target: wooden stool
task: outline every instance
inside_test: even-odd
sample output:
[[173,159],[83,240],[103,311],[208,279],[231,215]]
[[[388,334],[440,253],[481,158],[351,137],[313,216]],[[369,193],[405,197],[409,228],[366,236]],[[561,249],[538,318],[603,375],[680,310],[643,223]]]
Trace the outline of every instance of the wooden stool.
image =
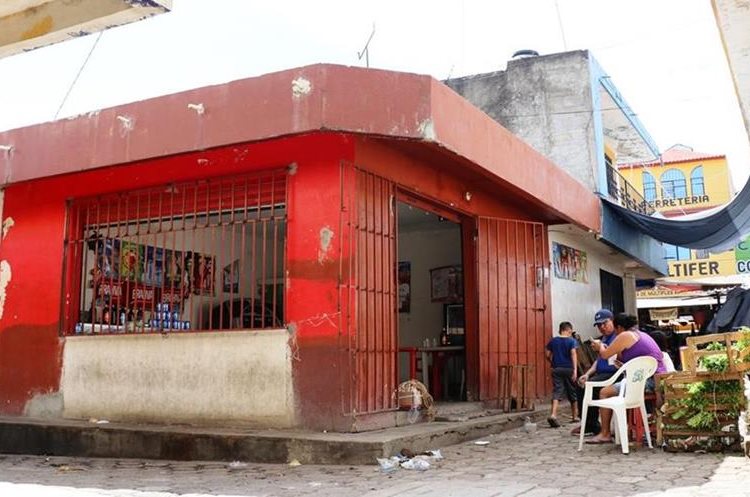
[[[500,365],[498,368],[498,398],[499,408],[506,412],[525,410],[534,410],[534,404],[529,392],[530,379],[534,369],[533,365],[523,364],[525,365]],[[514,407],[513,403],[514,398],[516,402]]]

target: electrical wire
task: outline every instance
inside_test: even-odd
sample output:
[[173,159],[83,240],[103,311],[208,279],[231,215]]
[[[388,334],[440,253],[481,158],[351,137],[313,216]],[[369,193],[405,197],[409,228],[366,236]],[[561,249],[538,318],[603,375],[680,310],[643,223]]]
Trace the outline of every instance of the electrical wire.
[[83,62],[62,100],[54,116],[53,120],[57,119],[61,111],[78,80],[87,64],[89,60],[100,40],[104,32],[105,31],[100,31]]
[[557,14],[558,22],[561,34],[563,45],[564,51],[568,51],[564,28],[561,16],[558,0],[555,0],[554,2]]

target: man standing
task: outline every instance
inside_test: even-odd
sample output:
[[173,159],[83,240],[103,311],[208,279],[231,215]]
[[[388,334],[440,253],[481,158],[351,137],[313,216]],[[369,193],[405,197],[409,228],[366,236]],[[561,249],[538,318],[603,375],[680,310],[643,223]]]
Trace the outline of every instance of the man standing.
[[[598,358],[591,366],[587,372],[579,377],[578,382],[579,388],[577,397],[578,397],[579,413],[582,409],[582,406],[584,394],[585,382],[589,380],[594,381],[602,381],[611,377],[617,370],[614,364],[610,364],[607,359]],[[614,332],[613,313],[607,309],[601,309],[595,313],[594,324],[602,335],[600,341],[607,346],[614,340],[615,336]],[[595,434],[600,432],[599,411],[598,407],[590,406],[586,418],[585,434]],[[593,388],[593,399],[599,399],[599,395],[601,388]],[[580,425],[571,431],[571,435],[579,435],[580,431]]]

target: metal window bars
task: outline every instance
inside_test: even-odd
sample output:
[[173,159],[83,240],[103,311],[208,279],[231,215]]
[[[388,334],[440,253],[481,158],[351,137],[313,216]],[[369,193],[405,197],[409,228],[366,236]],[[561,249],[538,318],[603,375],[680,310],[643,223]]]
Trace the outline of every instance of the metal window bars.
[[70,334],[129,333],[282,328],[284,321],[284,261],[286,233],[286,171],[275,170],[249,175],[167,184],[134,191],[69,200],[64,297],[63,333]]
[[607,181],[608,193],[610,197],[618,202],[618,204],[633,211],[648,215],[652,215],[656,212],[652,204],[645,200],[639,191],[634,187],[612,166],[607,166],[606,172],[607,174]]

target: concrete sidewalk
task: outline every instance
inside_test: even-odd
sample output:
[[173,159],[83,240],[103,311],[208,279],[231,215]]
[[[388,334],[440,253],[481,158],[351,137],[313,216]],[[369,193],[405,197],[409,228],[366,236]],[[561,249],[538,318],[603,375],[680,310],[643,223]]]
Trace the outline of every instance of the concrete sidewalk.
[[358,433],[334,433],[288,430],[213,429],[185,426],[134,425],[114,423],[98,424],[85,421],[18,418],[0,418],[0,453],[82,457],[109,457],[143,459],[226,461],[240,460],[257,463],[285,463],[296,459],[303,464],[374,464],[376,457],[394,456],[402,447],[418,452],[447,446],[520,427],[527,415],[536,420],[545,420],[549,406],[539,405],[536,411],[490,415],[458,421],[421,422],[401,427]]
[[222,496],[243,497],[393,497],[403,495],[425,497],[578,497],[584,495],[603,497],[741,497],[750,495],[750,459],[734,454],[669,453],[634,446],[626,457],[616,445],[590,445],[577,452],[578,440],[565,429],[553,429],[540,422],[537,432],[528,434],[517,429],[483,437],[487,444],[477,445],[473,440],[440,448],[445,458],[436,462],[425,472],[400,469],[393,473],[383,473],[368,460],[368,465],[300,465],[251,463],[238,465],[214,461],[170,461],[0,455],[0,495],[18,497],[216,497]]

